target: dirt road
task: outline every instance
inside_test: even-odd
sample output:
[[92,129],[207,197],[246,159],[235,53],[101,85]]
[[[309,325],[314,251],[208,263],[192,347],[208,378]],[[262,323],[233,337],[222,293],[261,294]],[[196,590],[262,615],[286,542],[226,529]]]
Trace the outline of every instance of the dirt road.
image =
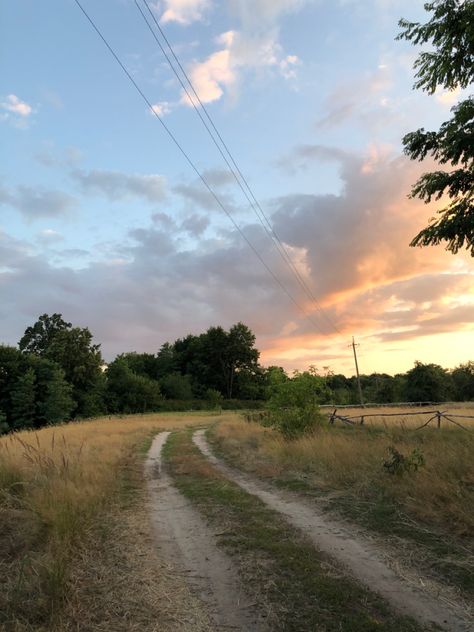
[[[202,619],[196,623],[195,630],[238,630],[249,632],[267,630],[256,609],[256,605],[250,601],[243,591],[231,559],[216,547],[214,534],[200,516],[174,487],[170,478],[161,466],[161,451],[170,433],[163,432],[155,437],[145,464],[145,472],[148,483],[151,506],[151,515],[157,543],[164,558],[170,560],[179,571],[187,576],[194,590],[206,606],[207,611]],[[183,617],[189,616],[193,613],[183,613]]]
[[290,523],[310,537],[314,544],[337,560],[354,576],[369,588],[383,597],[399,612],[413,617],[423,624],[434,624],[453,632],[467,632],[473,629],[473,622],[464,618],[464,614],[448,607],[431,594],[425,593],[404,582],[386,563],[383,558],[383,552],[367,540],[353,534],[347,527],[333,521],[296,495],[278,490],[252,478],[235,469],[228,466],[214,456],[205,438],[205,430],[199,430],[193,436],[194,442],[213,465],[247,492],[258,497],[271,508],[283,514]]

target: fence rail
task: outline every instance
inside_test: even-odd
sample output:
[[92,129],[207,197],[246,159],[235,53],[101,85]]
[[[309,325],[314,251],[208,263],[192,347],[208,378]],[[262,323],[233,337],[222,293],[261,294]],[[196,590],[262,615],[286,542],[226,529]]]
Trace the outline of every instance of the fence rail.
[[446,405],[446,402],[441,402],[431,401],[423,400],[425,401],[411,402],[402,402],[380,403],[365,403],[364,405],[358,404],[343,404],[339,405],[333,404],[325,404],[319,405],[321,409],[327,408],[331,408],[338,407],[336,408],[341,409],[352,408],[350,409],[359,408],[363,409],[366,408],[372,408],[417,407],[433,406]]
[[346,424],[354,426],[358,425],[363,426],[366,419],[375,417],[379,418],[392,417],[419,416],[420,415],[432,415],[427,421],[420,426],[415,428],[416,431],[426,427],[436,420],[437,429],[441,428],[441,421],[444,420],[467,431],[470,430],[464,426],[453,418],[474,419],[474,415],[459,415],[451,414],[446,411],[435,410],[397,413],[372,413],[350,416],[337,414],[338,407],[329,415],[329,423],[333,425],[337,419]]

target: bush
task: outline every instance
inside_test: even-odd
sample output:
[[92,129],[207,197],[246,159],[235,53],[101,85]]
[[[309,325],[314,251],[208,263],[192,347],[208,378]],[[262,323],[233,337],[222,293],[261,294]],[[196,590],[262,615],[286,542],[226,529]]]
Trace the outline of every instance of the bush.
[[393,446],[389,446],[388,451],[390,455],[389,459],[383,462],[383,466],[387,472],[393,475],[403,475],[404,473],[415,472],[426,463],[423,455],[419,448],[415,448],[407,457],[401,453]]
[[264,425],[271,425],[280,431],[286,439],[291,439],[312,432],[318,427],[322,426],[325,421],[324,416],[320,413],[318,403],[325,400],[327,396],[327,387],[323,378],[318,375],[312,367],[308,372],[295,372],[293,378],[286,380],[277,379],[270,387],[270,398],[268,404],[268,414],[263,421]]
[[206,399],[208,403],[210,408],[214,410],[221,409],[223,398],[222,394],[216,389],[209,388],[206,392]]
[[324,418],[317,406],[307,406],[303,407],[294,407],[272,411],[265,420],[266,424],[271,425],[278,429],[286,439],[293,439],[305,434],[311,434],[324,423]]

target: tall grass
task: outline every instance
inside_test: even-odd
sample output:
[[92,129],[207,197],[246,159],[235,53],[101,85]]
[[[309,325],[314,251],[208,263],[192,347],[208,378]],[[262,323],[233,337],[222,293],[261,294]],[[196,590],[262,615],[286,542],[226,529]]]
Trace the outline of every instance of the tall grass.
[[[474,433],[458,429],[426,429],[417,432],[395,425],[383,428],[345,427],[331,427],[292,441],[286,441],[277,433],[254,423],[243,423],[233,419],[218,425],[212,434],[217,447],[244,468],[265,476],[297,480],[327,493],[345,495],[361,501],[374,502],[381,496],[396,503],[409,516],[429,526],[442,528],[461,537],[474,534],[474,514],[472,510],[474,503]],[[391,457],[387,449],[391,446],[407,457],[417,448],[422,454],[426,463],[416,472],[407,472],[399,476],[388,473],[382,465]]]
[[202,423],[206,419],[202,414],[188,415],[143,415],[76,423],[43,429],[37,432],[25,431],[0,438],[0,628],[16,630],[51,629],[72,587],[69,580],[81,546],[98,528],[107,530],[107,512],[125,499],[130,480],[129,471],[136,467],[138,450],[160,429],[168,429]]

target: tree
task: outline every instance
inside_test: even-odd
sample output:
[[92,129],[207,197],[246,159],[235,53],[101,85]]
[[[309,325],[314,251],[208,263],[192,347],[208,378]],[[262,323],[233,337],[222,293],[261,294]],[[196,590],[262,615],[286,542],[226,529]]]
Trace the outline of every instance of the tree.
[[[451,119],[442,124],[438,132],[428,131],[422,128],[403,137],[404,151],[411,159],[422,160],[429,155],[442,165],[451,165],[452,170],[439,170],[423,174],[412,188],[411,197],[417,197],[427,203],[447,195],[449,203],[437,212],[440,217],[432,219],[430,224],[419,232],[411,242],[410,246],[427,246],[447,242],[446,249],[454,254],[465,246],[474,257],[474,98],[470,96],[452,108],[453,115]],[[439,0],[425,4],[425,9],[433,15],[425,25],[401,19],[398,25],[403,29],[396,38],[411,41],[414,45],[431,43],[435,50],[421,52],[414,64],[416,81],[414,87],[432,94],[440,87],[451,91],[459,88],[464,89],[471,85],[474,77],[474,2],[470,0]]]
[[183,400],[184,401],[193,399],[193,393],[190,376],[188,375],[182,375],[176,372],[164,376],[160,381],[161,390],[164,396],[171,399]]
[[256,374],[258,367],[259,352],[255,347],[255,336],[247,326],[241,323],[236,323],[228,332],[219,326],[210,328],[203,334],[199,336],[189,335],[182,339],[176,340],[173,346],[174,353],[168,348],[163,347],[159,354],[160,366],[166,361],[180,373],[191,375],[193,387],[196,394],[203,396],[208,388],[216,389],[224,396],[230,399],[233,395],[236,379],[236,375],[240,372],[245,371]]
[[0,408],[0,435],[1,435],[8,432],[9,430],[9,424],[8,424],[6,415]]
[[46,387],[46,396],[44,402],[39,406],[39,410],[48,424],[56,424],[68,420],[70,415],[74,408],[75,404],[72,398],[72,386],[66,381],[64,371],[59,368],[54,368]]
[[64,321],[61,314],[54,313],[52,316],[45,314],[39,317],[37,322],[32,326],[28,327],[25,332],[19,343],[19,349],[27,353],[33,353],[40,356],[45,354],[55,336],[58,332],[70,329],[73,324]]
[[46,357],[54,361],[63,369],[66,379],[73,387],[73,397],[78,406],[76,412],[79,416],[87,414],[86,404],[90,391],[94,389],[101,376],[102,357],[100,351],[100,345],[92,343],[92,335],[88,328],[73,327],[73,328],[60,330],[54,336],[45,353]]
[[424,364],[420,362],[415,362],[415,367],[406,373],[406,385],[408,401],[415,401],[419,402],[426,401],[446,401],[452,394],[452,382],[450,374],[440,366],[436,364]]
[[124,359],[132,370],[139,375],[143,375],[153,379],[157,379],[157,359],[154,354],[146,353],[128,352],[117,356]]
[[369,376],[360,376],[363,378],[363,382],[367,380],[367,385],[364,386],[364,399],[366,402],[387,403],[395,401],[395,380],[391,375],[375,373]]
[[467,362],[466,364],[462,364],[455,368],[451,373],[454,385],[455,395],[456,401],[470,401],[474,400],[474,362]]
[[11,410],[12,405],[11,400],[11,393],[17,380],[27,370],[27,359],[16,348],[4,345],[0,345],[0,408],[6,416],[8,424],[12,421]]
[[161,400],[160,388],[158,382],[145,376],[134,373],[123,358],[118,358],[111,363],[107,369],[107,397],[109,410],[112,412],[125,413],[140,413],[154,411],[159,407]]
[[224,368],[226,384],[226,394],[228,398],[232,398],[233,394],[235,377],[237,373],[243,371],[256,374],[258,366],[259,353],[255,346],[255,336],[251,330],[240,322],[231,327],[228,333],[226,347],[224,353]]
[[43,314],[33,326],[27,328],[24,335],[20,341],[19,346],[25,357],[30,358],[30,363],[34,361],[34,357],[52,361],[64,371],[65,379],[73,386],[72,395],[75,404],[75,415],[80,416],[89,416],[103,411],[103,403],[101,399],[101,371],[102,359],[100,351],[100,345],[92,343],[92,335],[88,328],[73,327],[71,323],[64,321],[61,314],[56,313],[51,316]]
[[156,373],[155,377],[158,379],[170,373],[172,373],[178,370],[177,357],[175,346],[167,342],[162,345],[162,346],[157,354],[155,359]]
[[36,388],[35,390],[36,377],[33,368],[28,368],[24,375],[18,378],[11,391],[12,424],[13,428],[30,428],[34,426],[37,417],[36,404]]

